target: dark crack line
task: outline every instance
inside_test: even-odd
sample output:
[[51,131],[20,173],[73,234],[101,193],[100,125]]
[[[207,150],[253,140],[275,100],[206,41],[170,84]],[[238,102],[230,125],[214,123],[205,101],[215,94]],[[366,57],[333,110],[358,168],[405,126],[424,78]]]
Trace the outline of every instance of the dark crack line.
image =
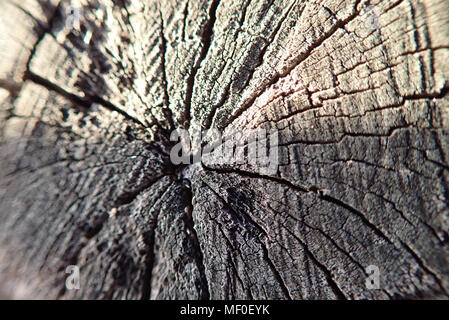
[[[248,86],[254,75],[257,68],[261,66],[264,61],[264,57],[270,45],[276,36],[279,32],[284,22],[288,17],[291,11],[296,4],[297,0],[294,0],[289,7],[286,12],[286,13],[280,20],[276,27],[267,40],[263,39],[266,42],[259,55],[257,63],[253,68],[245,83],[242,87],[244,88]],[[219,102],[213,106],[206,119],[205,125],[206,129],[210,129],[214,122],[215,117],[219,108],[223,106],[227,101],[230,96],[230,89],[232,84],[232,80],[226,87],[223,95]],[[250,3],[250,0],[243,10],[242,16],[240,22],[240,28],[242,28],[246,15],[247,7]]]
[[[78,261],[80,256],[83,251],[88,245],[101,231],[108,220],[109,216],[105,213],[104,213],[94,218],[94,222],[85,229],[87,230],[82,230],[82,226],[78,226],[80,232],[82,232],[83,236],[86,240],[84,241],[79,241],[75,243],[76,249],[74,252],[69,252],[73,247],[71,246],[67,247],[64,253],[68,253],[70,255],[67,257],[62,257],[62,265],[60,265],[58,271],[61,272],[65,272],[66,267],[72,265],[78,265]],[[59,291],[57,295],[56,299],[60,299],[67,293],[67,289],[65,283]],[[68,222],[74,217],[72,216]],[[105,277],[107,274],[105,272]]]
[[[329,285],[338,299],[343,300],[347,299],[333,278],[331,272],[321,263],[317,259],[302,240],[298,238],[295,234],[286,228],[286,229],[300,244],[303,248],[306,254],[313,262],[325,275]],[[277,279],[283,288],[288,298],[293,299],[290,295],[289,291],[283,280],[283,279],[275,267],[272,261],[269,257],[267,248],[263,244],[259,239],[264,254],[264,258],[270,266],[274,273]],[[235,215],[237,214],[231,207],[230,205],[226,203],[222,197],[206,183],[205,183],[216,195],[225,204],[233,211]],[[264,230],[259,226],[251,219],[248,221],[267,236]],[[353,260],[353,258],[351,257],[332,241],[337,248],[341,250]],[[361,267],[357,262],[355,264]],[[246,213],[244,217],[248,217]],[[362,269],[364,271],[363,266]]]
[[[287,299],[292,300],[289,290],[284,280],[279,272],[275,266],[269,255],[268,249],[262,240],[257,236],[257,240],[262,250],[264,259],[267,262],[282,290]],[[239,214],[233,209],[231,205],[224,200],[210,185],[203,181],[203,182],[216,196],[230,211],[234,216],[238,218]],[[269,238],[265,230],[252,219],[249,215],[244,212],[240,211],[244,216],[249,224],[256,228],[259,232],[259,233],[264,235],[267,239]]]
[[[253,69],[250,75],[247,80],[243,86],[244,88],[248,86],[253,77],[255,73],[256,69],[262,65],[264,61],[264,57],[268,49],[274,40],[274,39],[279,32],[283,25],[285,21],[289,16],[290,13],[295,6],[297,2],[298,1],[294,0],[287,9],[287,10],[284,16],[282,16],[279,22],[267,40],[266,44],[262,50],[259,57],[259,61],[258,61],[256,66]],[[302,10],[300,14],[301,16],[302,12]]]
[[314,193],[321,199],[334,204],[347,210],[355,215],[360,218],[363,223],[367,226],[379,237],[384,240],[389,244],[394,245],[392,241],[376,226],[367,219],[364,214],[348,204],[347,204],[340,200],[332,197],[323,193],[323,191],[315,187],[311,187],[301,186],[294,184],[286,180],[279,178],[236,169],[229,170],[225,169],[219,169],[207,167],[204,163],[202,165],[205,170],[215,172],[220,174],[233,173],[243,176],[252,178],[268,180],[279,184],[284,185],[293,189],[298,190],[304,193]]
[[[236,251],[240,256],[240,258],[242,257],[242,253],[239,247],[238,246],[234,246],[231,241],[226,235],[223,229],[223,225],[219,222],[211,217],[210,213],[207,213],[209,218],[213,221],[217,221],[217,228],[223,237],[223,238],[228,246],[232,251]],[[247,294],[250,300],[254,300],[251,292],[251,286],[247,287],[246,288],[239,274],[235,263],[233,257],[228,250],[228,259],[232,264],[232,268],[235,273],[235,275],[243,288]],[[243,259],[241,259],[242,263],[245,267],[249,267],[245,262]],[[211,189],[212,188],[203,181],[204,184],[215,193],[215,191]],[[245,272],[246,277],[249,278],[248,274]]]
[[420,129],[412,123],[403,125],[390,127],[387,133],[362,133],[340,132],[341,136],[335,140],[314,140],[316,141],[308,140],[298,140],[290,141],[286,143],[279,144],[278,146],[289,146],[297,144],[310,145],[318,145],[337,144],[341,143],[345,139],[349,137],[380,138],[388,138],[392,136],[395,131],[404,129],[413,128]]
[[158,218],[157,213],[153,218],[150,224],[151,229],[143,235],[144,242],[146,246],[146,255],[144,260],[145,266],[145,270],[144,270],[141,296],[140,300],[150,300],[151,296],[152,282],[152,276],[155,263],[155,229],[157,224]]
[[[360,269],[365,276],[369,276],[366,271],[365,269],[360,262],[359,262],[353,257],[352,257],[351,253],[347,251],[343,248],[330,236],[322,230],[319,228],[310,225],[303,220],[298,220],[294,217],[288,214],[288,216],[292,217],[294,220],[299,222],[306,226],[308,228],[312,230],[318,231],[322,236],[330,241],[338,251],[345,255],[350,261]],[[390,294],[384,289],[382,289],[383,292],[390,298],[391,298]]]
[[[403,96],[400,97],[400,101],[397,103],[363,111],[362,113],[354,115],[346,114],[338,115],[324,115],[314,116],[317,118],[327,118],[331,117],[336,119],[339,118],[354,118],[363,117],[370,113],[381,112],[385,110],[400,108],[404,107],[407,102],[418,101],[423,100],[442,99],[448,95],[449,91],[449,82],[438,92],[423,93]],[[273,121],[265,121],[260,124],[262,124],[266,122],[275,123],[288,119],[293,118],[294,116],[313,111],[322,107],[322,104],[312,106],[314,107],[298,110]],[[298,143],[318,144],[337,143],[341,142],[342,138],[338,140],[326,141],[312,141],[308,142],[303,140],[298,140]],[[390,132],[386,134],[372,133],[373,134],[367,133],[366,135],[383,137],[391,135],[391,130],[400,128],[402,127],[391,127]],[[323,102],[340,98],[337,96],[330,99],[321,100]],[[345,135],[355,135],[355,133],[345,133]],[[284,96],[284,94],[280,94],[278,98]],[[367,91],[374,88],[368,88]]]
[[182,34],[182,38],[185,42],[186,40],[186,27],[187,23],[188,11],[189,0],[186,0],[183,12],[183,19]]
[[[324,194],[322,191],[314,187],[310,188],[298,186],[288,181],[275,177],[267,176],[235,169],[231,170],[215,169],[206,167],[203,163],[203,168],[207,171],[215,172],[221,174],[228,173],[233,173],[251,178],[266,179],[289,187],[293,189],[308,193],[311,192],[316,193],[320,199],[327,201],[345,209],[354,214],[379,237],[391,245],[396,248],[395,244],[376,226],[367,219],[364,214],[356,209],[340,200]],[[413,250],[405,243],[399,239],[398,241],[402,246],[414,259],[422,269],[433,277],[444,294],[449,295],[441,281],[434,272],[430,270]]]
[[122,192],[122,194],[118,196],[114,203],[115,208],[132,203],[136,198],[146,190],[151,187],[167,175],[162,174],[156,177],[135,190]]
[[[388,199],[381,195],[371,191],[364,191],[357,188],[349,184],[342,181],[334,181],[340,184],[344,185],[358,192],[363,193],[365,192],[374,196],[391,205],[392,209],[398,213],[402,218],[405,221],[411,226],[415,228],[418,226],[410,220],[403,211],[399,209],[394,201]],[[441,246],[447,245],[439,236],[436,230],[430,225],[420,217],[413,213],[409,213],[413,218],[417,219],[419,223],[420,223],[428,229],[437,240]],[[396,172],[395,170],[392,171]]]
[[[305,253],[313,262],[325,275],[329,285],[339,300],[346,300],[345,296],[334,280],[333,280],[331,272],[323,265],[317,259],[307,247],[305,243],[289,230],[286,228],[289,233],[298,241],[303,248]],[[276,268],[272,260],[270,259],[267,247],[263,244],[262,240],[258,239],[262,249],[265,261],[269,264],[270,268],[273,272],[275,277],[281,286],[283,290],[285,295],[291,300],[292,298],[288,289],[282,277],[279,272]],[[204,182],[209,188],[231,211],[234,215],[238,217],[238,215],[232,207],[210,186],[205,182]],[[247,214],[243,213],[244,215],[254,227],[264,234],[267,238],[268,237],[264,230],[256,223],[250,218],[249,218]]]
[[17,6],[17,8],[21,9],[32,18],[35,21],[39,28],[39,31],[37,36],[37,40],[34,44],[32,48],[31,47],[30,55],[26,63],[26,70],[29,71],[31,62],[35,55],[38,49],[39,45],[42,41],[47,33],[51,33],[53,23],[57,16],[57,14],[61,4],[58,4],[53,13],[47,24],[48,25],[43,25],[40,21],[35,18],[29,13],[25,10],[20,7],[21,6]]
[[195,228],[195,223],[193,217],[193,193],[191,183],[187,180],[188,185],[184,187],[187,194],[186,205],[187,211],[185,217],[185,221],[187,228],[190,232],[191,240],[195,249],[194,259],[200,274],[201,284],[201,288],[203,292],[199,291],[199,300],[209,300],[210,296],[209,287],[207,277],[205,272],[204,257],[201,247],[197,232]]
[[338,20],[333,27],[314,43],[307,48],[304,52],[300,54],[291,61],[291,65],[287,67],[285,71],[277,73],[269,82],[256,92],[253,96],[243,103],[243,104],[239,109],[234,112],[225,124],[224,127],[227,127],[235,121],[241,115],[248,109],[253,105],[257,98],[259,98],[265,91],[268,88],[277,82],[281,79],[285,77],[294,69],[300,64],[308,58],[315,49],[319,47],[327,40],[333,36],[336,32],[338,30],[345,27],[348,23],[357,17],[360,11],[356,8],[362,0],[356,0],[353,11],[355,11],[347,18],[342,20]]
[[[18,4],[14,2],[8,2],[13,6],[21,11],[29,17],[36,23],[37,29],[36,35],[37,39],[30,50],[30,54],[26,63],[26,70],[30,70],[30,66],[31,62],[37,51],[39,45],[44,38],[46,34],[51,32],[52,25],[57,16],[60,4],[58,4],[48,20],[47,25],[45,25],[28,11]],[[21,79],[24,81],[21,84],[8,81],[4,84],[0,84],[0,87],[2,87],[9,91],[12,96],[12,103],[13,105],[21,90],[25,79]]]
[[91,102],[86,99],[69,92],[59,86],[44,78],[30,71],[26,71],[24,76],[24,80],[28,80],[49,90],[55,92],[69,100],[75,104],[85,113],[89,110],[91,106]]
[[299,242],[303,249],[306,254],[307,257],[312,260],[313,263],[323,272],[330,287],[336,296],[338,300],[347,300],[346,296],[345,295],[339,287],[337,283],[333,278],[332,273],[331,271],[327,269],[327,267],[320,262],[318,260],[308,247],[303,241],[287,228],[286,227],[287,232],[288,232]]
[[[91,95],[86,98],[80,97],[73,93],[67,91],[59,86],[31,71],[31,63],[36,54],[40,44],[47,34],[51,35],[52,37],[56,39],[52,31],[52,26],[57,16],[58,11],[61,5],[59,2],[47,24],[48,25],[44,25],[27,11],[20,6],[15,4],[15,6],[33,19],[39,28],[39,32],[37,36],[38,40],[34,44],[30,51],[30,55],[26,63],[26,70],[23,76],[23,81],[29,80],[61,95],[78,105],[83,112],[87,112],[93,103],[97,103],[110,110],[111,111],[116,111],[127,119],[139,125],[144,128],[149,127],[138,119],[130,115],[110,102],[105,100],[101,97]],[[62,46],[67,49],[63,44]]]
[[[230,90],[232,83],[232,78],[229,83],[225,86],[224,92],[218,103],[217,103],[211,107],[211,109],[204,122],[204,126],[206,130],[210,129],[213,123],[214,118],[219,107],[223,106],[226,102],[230,96]],[[239,22],[240,27],[241,29],[246,18],[247,10],[251,2],[251,0],[249,0],[243,7],[242,13]],[[234,36],[234,42],[236,42],[238,37],[239,31],[237,31]],[[232,57],[235,52],[235,47],[231,56]],[[223,69],[220,71],[223,72]]]
[[[239,274],[235,263],[232,255],[229,253],[232,253],[228,251],[227,254],[228,259],[226,260],[230,261],[231,265],[236,277],[244,290],[245,290],[248,295],[250,300],[254,300],[253,299],[251,291],[251,287],[246,287],[245,288],[244,283]],[[237,251],[240,256],[242,256],[241,252],[239,248],[234,246],[231,241],[226,235],[222,227],[222,224],[214,219],[213,219],[209,213],[207,213],[208,217],[213,221],[217,221],[217,229],[218,229],[229,248],[233,251]],[[244,260],[242,258],[242,262],[245,267],[247,267]],[[210,187],[206,183],[204,184],[210,188]],[[213,189],[212,192],[214,192]]]
[[195,82],[196,76],[201,66],[202,61],[206,58],[210,47],[212,42],[213,32],[213,28],[215,24],[216,18],[216,13],[220,0],[214,0],[211,5],[209,12],[209,18],[203,28],[201,39],[202,46],[199,57],[196,62],[187,80],[187,85],[184,116],[185,120],[185,125],[187,128],[190,126],[191,114],[191,108],[193,93]]
[[165,34],[165,29],[163,17],[161,12],[159,9],[159,13],[161,21],[161,29],[160,33],[161,43],[162,54],[161,55],[161,64],[162,74],[164,85],[164,100],[167,108],[163,108],[163,112],[169,123],[171,130],[175,130],[175,125],[173,120],[173,116],[172,112],[170,108],[170,98],[168,90],[168,83],[166,63],[167,41]]
[[[153,216],[150,219],[150,230],[143,235],[144,242],[146,246],[147,253],[145,259],[145,269],[143,277],[141,296],[141,300],[149,300],[151,297],[152,284],[153,276],[153,272],[155,264],[155,258],[156,254],[155,250],[156,230],[158,220],[160,212],[160,209],[155,211]],[[174,183],[172,180],[168,185],[166,189],[163,193],[153,205],[148,210],[149,213],[151,210],[161,203],[165,196],[170,190]]]
[[400,243],[413,258],[422,269],[433,277],[437,284],[440,288],[442,293],[449,297],[449,293],[446,289],[441,280],[435,273],[426,266],[422,260],[418,255],[411,247],[401,240],[399,240]]
[[142,122],[116,106],[110,102],[105,100],[98,96],[90,96],[86,98],[81,97],[77,95],[67,91],[59,86],[48,80],[40,76],[29,70],[25,72],[24,80],[28,80],[45,88],[51,91],[55,92],[64,97],[79,107],[82,112],[87,113],[90,108],[92,104],[96,103],[101,105],[110,111],[114,111],[118,113],[128,120],[129,120],[137,124],[143,128],[147,128],[147,126]]

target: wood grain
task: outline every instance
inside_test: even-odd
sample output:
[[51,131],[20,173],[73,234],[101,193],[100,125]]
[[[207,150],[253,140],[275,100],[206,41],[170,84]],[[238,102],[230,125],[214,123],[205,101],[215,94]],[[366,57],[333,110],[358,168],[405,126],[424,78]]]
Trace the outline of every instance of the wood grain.
[[[0,2],[1,51],[0,68],[0,281],[7,295],[17,298],[82,299],[362,299],[449,298],[449,3],[444,0],[355,1],[285,0],[237,1],[220,0],[170,1],[5,0]],[[246,164],[203,162],[195,166],[174,166],[170,160],[170,133],[175,129],[187,129],[190,133],[215,127],[227,134],[261,128],[279,130],[280,163],[275,174],[263,174]],[[66,269],[70,265],[80,266],[81,290],[65,290]],[[380,290],[370,290],[365,287],[368,264],[380,268]],[[79,30],[67,25],[69,8],[82,8]]]

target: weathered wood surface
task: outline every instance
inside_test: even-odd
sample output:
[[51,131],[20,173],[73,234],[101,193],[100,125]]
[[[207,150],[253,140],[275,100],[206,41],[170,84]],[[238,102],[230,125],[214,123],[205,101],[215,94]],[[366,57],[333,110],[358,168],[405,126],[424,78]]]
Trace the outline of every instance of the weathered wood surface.
[[[445,0],[355,1],[320,0],[202,1],[115,1],[1,0],[0,5],[1,48],[0,71],[0,283],[10,296],[22,298],[145,299],[228,299],[232,298],[331,299],[447,298],[449,293],[449,2]],[[170,163],[169,133],[176,128],[196,129],[211,127],[227,131],[273,126],[280,130],[280,164],[276,174],[263,175],[243,165],[197,166],[187,171]],[[66,266],[79,265],[81,273],[81,290],[65,290]],[[63,12],[71,6],[84,8],[79,30],[66,27]],[[367,265],[378,265],[381,273],[380,290],[366,289]],[[373,16],[367,5],[375,5],[378,16]]]

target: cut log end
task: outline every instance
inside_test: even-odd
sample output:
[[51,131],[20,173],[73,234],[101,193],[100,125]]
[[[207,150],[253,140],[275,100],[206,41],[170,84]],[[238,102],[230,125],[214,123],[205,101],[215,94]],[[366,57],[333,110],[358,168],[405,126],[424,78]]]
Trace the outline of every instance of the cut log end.
[[[108,1],[9,0],[0,2],[0,102],[0,297],[67,299],[448,299],[449,291],[449,3],[443,0],[379,1],[298,1],[294,0],[256,1]],[[185,130],[197,152],[211,142],[194,140],[199,132],[214,129],[224,138],[236,136],[237,145],[223,154],[214,150],[205,156],[197,153],[173,162],[173,130]],[[251,137],[254,132],[275,132],[277,137],[258,141],[275,159],[267,168],[251,158]]]

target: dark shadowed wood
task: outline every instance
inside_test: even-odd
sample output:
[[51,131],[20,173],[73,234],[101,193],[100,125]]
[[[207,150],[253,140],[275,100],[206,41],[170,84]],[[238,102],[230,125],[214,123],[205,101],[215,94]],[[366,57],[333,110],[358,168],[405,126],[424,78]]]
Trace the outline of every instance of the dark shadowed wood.
[[[335,299],[448,298],[449,289],[449,2],[445,0],[353,1],[299,1],[295,0],[211,1],[111,1],[5,0],[0,2],[0,104],[0,282],[2,291],[12,297],[78,299]],[[174,166],[170,160],[170,131],[183,128],[190,131],[217,127],[226,134],[260,128],[279,130],[279,164],[273,173],[264,173],[247,164],[221,163],[209,160],[193,166]],[[65,289],[68,265],[80,266],[81,290]],[[369,264],[380,268],[380,290],[370,290],[365,286]],[[70,8],[82,8],[79,28],[68,23]]]

